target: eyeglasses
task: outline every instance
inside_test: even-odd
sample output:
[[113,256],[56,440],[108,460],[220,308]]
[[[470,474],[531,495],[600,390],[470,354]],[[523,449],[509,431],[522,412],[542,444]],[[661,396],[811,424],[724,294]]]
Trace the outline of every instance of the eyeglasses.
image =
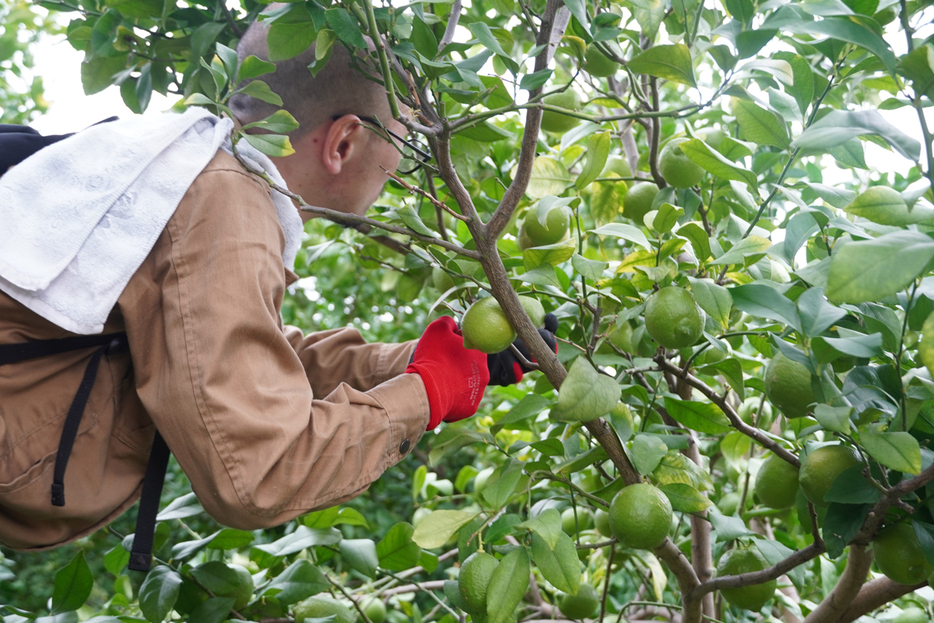
[[[358,115],[359,119],[363,122],[374,126],[396,141],[401,142],[402,148],[393,142],[402,155],[402,159],[397,168],[397,173],[404,175],[409,175],[417,171],[424,165],[428,165],[432,159],[429,149],[423,142],[409,140],[391,131],[377,119],[371,117]],[[341,116],[337,116],[332,119],[337,120]]]

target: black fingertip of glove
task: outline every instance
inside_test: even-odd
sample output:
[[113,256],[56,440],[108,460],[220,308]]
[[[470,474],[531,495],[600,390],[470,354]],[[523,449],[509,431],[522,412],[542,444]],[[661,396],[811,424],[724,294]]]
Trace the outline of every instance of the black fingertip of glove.
[[[544,330],[545,330],[553,334],[557,331],[559,324],[558,320],[555,314],[551,313],[547,313],[544,317]],[[538,332],[542,333],[542,329]]]

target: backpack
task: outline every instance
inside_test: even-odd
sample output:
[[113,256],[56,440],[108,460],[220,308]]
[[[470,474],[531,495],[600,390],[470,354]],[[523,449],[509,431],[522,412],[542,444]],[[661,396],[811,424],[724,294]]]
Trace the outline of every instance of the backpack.
[[[90,335],[0,345],[0,366],[76,350],[95,348],[65,419],[55,461],[50,503],[54,506],[65,506],[64,475],[84,411],[97,375],[100,361],[104,354],[123,352],[129,349],[126,332],[108,334]],[[156,431],[144,478],[133,544],[128,569],[148,572],[151,565],[151,553],[159,504],[170,452],[160,433]],[[20,125],[0,124],[0,177],[10,168],[47,146],[66,138],[72,134],[42,136],[34,129]],[[117,119],[113,117],[100,123]]]

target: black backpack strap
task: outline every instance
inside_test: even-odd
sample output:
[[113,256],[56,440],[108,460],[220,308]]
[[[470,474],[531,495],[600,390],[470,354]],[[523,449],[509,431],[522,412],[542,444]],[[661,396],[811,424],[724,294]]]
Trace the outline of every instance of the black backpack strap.
[[137,571],[148,571],[150,567],[152,558],[152,549],[156,520],[169,457],[170,451],[161,434],[157,431],[154,438],[150,456],[144,478],[134,538],[128,568]]

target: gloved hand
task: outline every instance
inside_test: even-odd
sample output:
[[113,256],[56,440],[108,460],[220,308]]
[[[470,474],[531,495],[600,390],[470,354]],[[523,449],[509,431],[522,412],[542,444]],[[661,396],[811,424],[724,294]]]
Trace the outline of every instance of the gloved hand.
[[[522,364],[510,348],[500,352],[487,355],[487,361],[490,377],[489,385],[507,386],[515,384],[522,380],[524,373],[531,370]],[[541,337],[552,350],[557,354],[557,341],[555,335],[558,325],[557,317],[551,313],[547,313],[544,318],[544,328],[538,330]],[[520,337],[512,343],[527,361],[535,361]]]
[[418,343],[405,373],[417,373],[425,385],[430,407],[430,421],[426,430],[431,430],[443,421],[453,422],[475,415],[489,380],[489,373],[485,354],[479,351],[464,348],[462,335],[453,318],[445,316],[430,323]]

